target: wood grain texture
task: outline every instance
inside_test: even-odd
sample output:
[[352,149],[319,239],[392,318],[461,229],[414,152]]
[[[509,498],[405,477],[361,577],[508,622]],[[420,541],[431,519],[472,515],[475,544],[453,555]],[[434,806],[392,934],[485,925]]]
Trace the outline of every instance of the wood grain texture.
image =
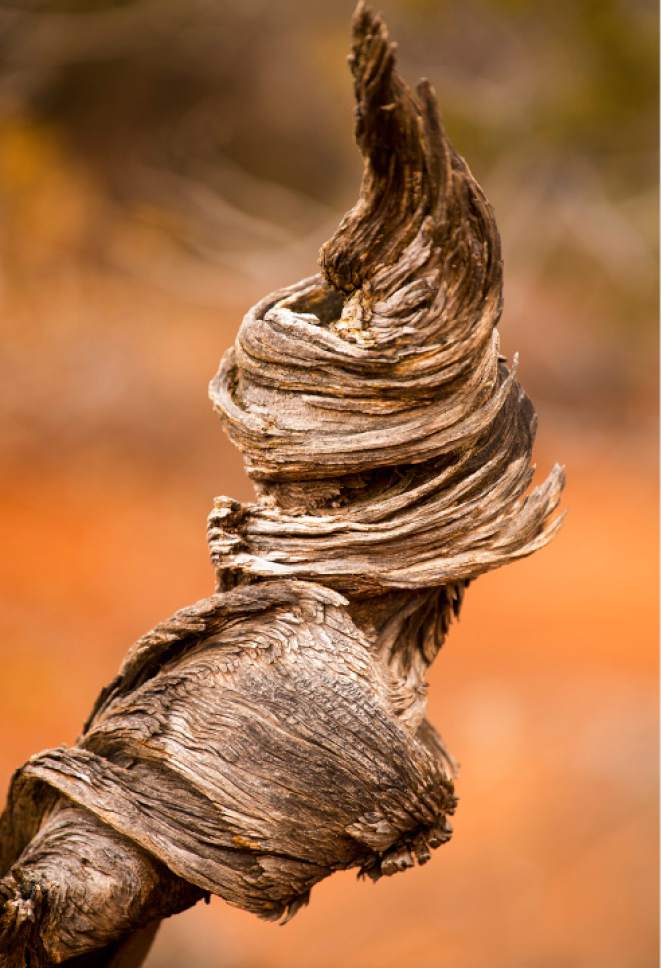
[[426,673],[461,606],[466,587],[479,574],[537,550],[554,534],[563,474],[557,466],[544,484],[529,493],[535,418],[532,406],[499,353],[496,327],[502,308],[502,269],[497,228],[488,201],[443,132],[432,88],[423,81],[412,94],[396,72],[394,50],[382,20],[360,4],[354,18],[353,68],[356,102],[356,139],[366,162],[359,200],[320,252],[321,273],[266,297],[248,313],[210,388],[212,400],[233,440],[242,450],[258,496],[252,505],[217,497],[210,515],[208,535],[218,590],[150,631],[130,649],[118,677],[103,690],[77,744],[36,754],[14,777],[0,829],[0,963],[11,968],[52,964],[139,966],[158,921],[212,894],[267,919],[287,919],[307,902],[313,885],[336,870],[352,867],[375,880],[424,862],[451,833],[448,817],[455,808],[452,761],[425,715]]

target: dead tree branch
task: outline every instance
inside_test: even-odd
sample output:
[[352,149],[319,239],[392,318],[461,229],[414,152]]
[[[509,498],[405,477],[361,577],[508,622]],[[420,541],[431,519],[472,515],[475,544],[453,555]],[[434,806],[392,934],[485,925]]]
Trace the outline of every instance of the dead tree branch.
[[7,966],[138,964],[145,950],[138,934],[211,893],[267,919],[290,918],[308,899],[312,885],[336,870],[353,867],[374,879],[429,861],[430,851],[448,839],[454,804],[451,760],[425,715],[426,675],[461,604],[467,583],[479,574],[537,550],[551,538],[563,479],[560,468],[529,494],[535,412],[498,350],[502,273],[498,233],[491,208],[463,160],[451,147],[439,119],[434,92],[424,80],[412,94],[395,71],[394,49],[382,20],[360,4],[355,14],[352,66],[356,101],[356,138],[365,162],[360,199],[321,251],[321,273],[268,296],[248,313],[211,386],[211,396],[257,487],[255,504],[217,498],[209,520],[209,538],[218,591],[153,629],[131,648],[117,678],[103,691],[77,744],[40,753],[16,773],[0,828],[0,950]]

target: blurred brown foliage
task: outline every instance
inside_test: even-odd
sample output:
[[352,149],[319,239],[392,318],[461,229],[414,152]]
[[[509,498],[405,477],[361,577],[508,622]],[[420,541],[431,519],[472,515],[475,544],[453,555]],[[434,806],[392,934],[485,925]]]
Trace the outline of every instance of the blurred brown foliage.
[[[425,868],[371,888],[343,874],[316,888],[310,908],[283,931],[215,903],[164,925],[148,965],[247,968],[414,965],[520,968],[647,968],[656,962],[657,725],[656,595],[657,13],[650,0],[538,0],[393,0],[384,8],[406,77],[428,76],[435,84],[448,130],[496,207],[505,255],[504,352],[521,351],[521,376],[540,413],[539,464],[560,458],[569,465],[568,520],[559,539],[538,557],[477,582],[432,676],[431,713],[462,765],[455,839]],[[0,709],[2,778],[34,750],[73,739],[99,687],[112,676],[129,642],[161,617],[211,589],[203,522],[215,492],[247,497],[251,489],[208,407],[204,387],[248,306],[267,291],[314,271],[317,249],[355,197],[361,166],[351,138],[352,88],[345,64],[352,2],[265,0],[0,0],[0,286],[3,525]]]

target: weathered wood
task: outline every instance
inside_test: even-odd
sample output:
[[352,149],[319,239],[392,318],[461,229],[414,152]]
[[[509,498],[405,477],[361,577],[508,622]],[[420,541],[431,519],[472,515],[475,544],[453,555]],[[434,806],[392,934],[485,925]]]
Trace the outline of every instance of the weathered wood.
[[181,611],[140,639],[129,652],[118,677],[103,691],[77,744],[35,755],[15,776],[0,827],[0,954],[4,966],[139,964],[158,921],[213,893],[264,918],[286,919],[307,902],[312,885],[336,870],[351,867],[375,879],[424,862],[451,835],[448,817],[455,808],[452,762],[425,716],[426,677],[471,578],[541,548],[559,525],[552,517],[563,485],[560,467],[529,495],[535,412],[499,353],[496,328],[502,305],[502,266],[494,214],[464,162],[452,148],[439,121],[434,93],[425,81],[411,94],[395,70],[394,51],[383,22],[360,4],[355,14],[352,65],[356,99],[356,138],[366,161],[360,199],[321,252],[321,274],[270,295],[248,313],[211,386],[211,396],[257,487],[255,504],[217,498],[209,520],[210,551],[217,574],[217,593]]

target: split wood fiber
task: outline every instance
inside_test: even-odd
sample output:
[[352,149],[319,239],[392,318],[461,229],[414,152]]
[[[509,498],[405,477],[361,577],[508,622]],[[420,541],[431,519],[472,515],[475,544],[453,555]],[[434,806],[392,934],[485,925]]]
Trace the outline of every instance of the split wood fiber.
[[209,519],[209,542],[218,590],[150,631],[130,649],[118,677],[103,690],[77,744],[36,754],[15,774],[0,829],[0,962],[7,967],[140,965],[159,920],[214,894],[265,919],[288,919],[307,901],[313,885],[334,871],[352,867],[374,879],[421,864],[450,836],[454,799],[451,760],[426,716],[426,673],[459,609],[469,580],[542,547],[556,531],[563,470],[556,466],[543,484],[530,492],[535,411],[499,351],[497,327],[502,305],[502,262],[492,208],[440,124],[434,92],[426,81],[410,92],[395,69],[394,49],[382,20],[360,4],[354,16],[352,66],[356,103],[356,139],[365,160],[359,200],[320,252],[321,273],[267,296],[247,314],[210,387],[213,404],[243,455],[258,496],[252,505],[218,497]]

